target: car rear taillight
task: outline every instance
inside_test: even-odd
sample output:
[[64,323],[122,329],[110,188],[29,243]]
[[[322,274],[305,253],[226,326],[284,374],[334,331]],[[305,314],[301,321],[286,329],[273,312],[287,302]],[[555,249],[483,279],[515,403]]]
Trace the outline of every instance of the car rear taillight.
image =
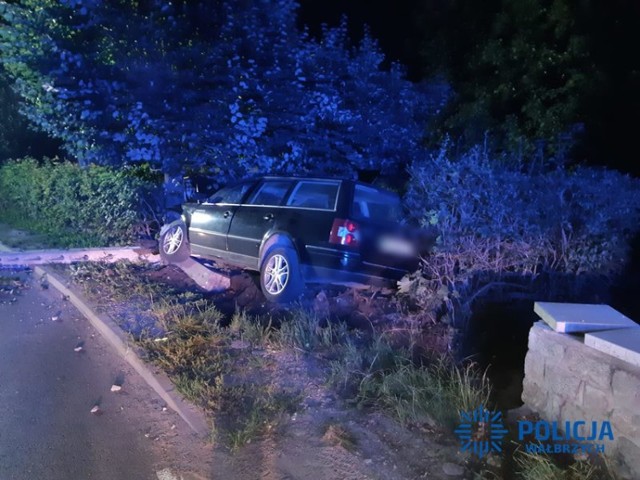
[[336,218],[333,223],[330,235],[329,242],[335,244],[339,244],[354,247],[358,246],[360,242],[360,234],[359,227],[357,223],[347,219]]

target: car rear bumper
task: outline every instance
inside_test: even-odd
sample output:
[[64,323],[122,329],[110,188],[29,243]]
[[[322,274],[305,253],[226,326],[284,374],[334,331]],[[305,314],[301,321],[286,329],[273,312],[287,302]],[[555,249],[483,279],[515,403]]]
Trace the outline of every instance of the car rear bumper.
[[406,273],[418,268],[418,261],[406,263],[401,266],[381,265],[363,261],[359,253],[319,247],[306,247],[310,257],[303,267],[304,280],[310,283],[316,282],[341,284],[354,283],[388,287],[396,285],[396,281],[402,278]]

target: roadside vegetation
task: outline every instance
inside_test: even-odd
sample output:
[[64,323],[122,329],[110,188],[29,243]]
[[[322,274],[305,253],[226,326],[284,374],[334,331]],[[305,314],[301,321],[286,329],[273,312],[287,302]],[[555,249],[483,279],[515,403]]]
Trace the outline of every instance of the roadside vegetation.
[[[290,421],[303,410],[309,379],[341,397],[343,407],[366,412],[380,412],[391,417],[406,428],[452,439],[451,432],[460,423],[459,411],[471,411],[479,405],[491,406],[491,386],[486,374],[471,362],[456,362],[443,350],[425,351],[422,343],[427,325],[423,323],[379,323],[372,317],[364,327],[356,328],[334,316],[319,315],[308,300],[303,299],[300,304],[262,314],[250,314],[248,309],[238,308],[232,313],[224,313],[217,307],[217,297],[163,283],[165,267],[139,265],[121,262],[114,264],[80,264],[57,268],[68,276],[100,307],[108,310],[143,351],[147,359],[162,368],[185,397],[205,409],[211,419],[213,441],[235,452],[248,444],[282,433]],[[607,466],[584,459],[569,459],[563,462],[541,455],[528,455],[515,447],[513,460],[504,464],[499,460],[490,464],[469,459],[470,465],[482,478],[495,479],[504,478],[505,468],[519,479],[579,480],[616,479]],[[341,422],[331,421],[322,426],[322,440],[350,451],[358,449],[358,439]]]
[[630,244],[640,225],[640,181],[612,170],[582,167],[551,169],[542,164],[528,164],[501,157],[479,147],[460,153],[456,146],[445,142],[441,148],[426,158],[417,160],[410,166],[405,203],[411,216],[423,226],[437,231],[437,244],[420,271],[401,281],[400,290],[408,295],[436,321],[444,321],[462,329],[466,328],[476,301],[491,297],[506,301],[512,298],[553,301],[594,301],[597,294],[601,301],[609,295],[609,287],[617,281],[630,257]]
[[[418,355],[415,346],[420,331],[404,331],[400,337],[393,328],[373,327],[365,329],[350,328],[345,322],[317,315],[310,306],[302,304],[265,315],[252,315],[240,309],[228,317],[220,312],[213,301],[198,293],[161,291],[160,284],[144,279],[139,266],[126,263],[110,265],[73,265],[66,271],[92,300],[106,307],[105,298],[112,302],[110,310],[126,330],[128,326],[133,341],[145,350],[147,358],[167,372],[179,391],[193,402],[205,408],[214,417],[215,437],[234,450],[255,438],[276,430],[282,419],[296,411],[304,394],[303,386],[290,381],[281,371],[293,366],[304,371],[315,364],[322,373],[319,381],[328,389],[338,392],[345,402],[355,407],[386,411],[404,425],[447,431],[456,425],[460,409],[470,410],[489,401],[490,386],[486,377],[472,364],[458,366],[451,360],[443,360],[435,355],[431,358]],[[133,328],[129,316],[146,309],[152,321],[138,319],[146,328]],[[338,443],[352,444],[347,433],[334,426],[328,434]],[[115,305],[128,305],[123,310]]]
[[82,169],[78,164],[53,160],[36,161],[30,157],[17,161],[11,161],[0,164],[0,221],[37,233],[45,234],[49,243],[58,246],[72,246],[77,247],[128,244],[142,237],[150,238],[157,227],[157,199],[158,183],[151,172],[142,168],[119,169],[97,166]]

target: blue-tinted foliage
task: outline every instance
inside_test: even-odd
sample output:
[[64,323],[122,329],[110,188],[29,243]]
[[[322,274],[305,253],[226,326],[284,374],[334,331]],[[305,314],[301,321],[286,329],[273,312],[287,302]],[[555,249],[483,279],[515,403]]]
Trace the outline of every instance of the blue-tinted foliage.
[[426,158],[418,158],[409,168],[411,179],[406,197],[407,206],[423,225],[431,225],[438,230],[441,249],[453,251],[464,244],[475,257],[468,266],[478,270],[482,256],[496,260],[488,270],[532,271],[541,268],[577,273],[588,271],[593,272],[612,273],[620,271],[627,259],[630,238],[637,230],[640,220],[640,181],[611,170],[578,167],[568,170],[560,168],[547,172],[532,173],[510,168],[490,159],[488,153],[478,147],[456,156],[446,144],[440,151]]
[[381,67],[383,56],[374,40],[366,35],[355,48],[348,43],[346,24],[326,29],[319,40],[296,28],[296,2],[292,0],[235,2],[147,2],[145,7],[124,1],[104,2],[81,0],[54,1],[25,0],[0,7],[5,25],[0,27],[1,62],[15,82],[15,88],[23,100],[23,112],[34,125],[63,141],[66,151],[81,162],[117,165],[134,162],[150,162],[171,175],[190,169],[216,175],[222,183],[251,172],[281,171],[286,172],[322,171],[349,175],[360,167],[392,171],[408,163],[419,152],[425,121],[446,101],[447,89],[429,89],[407,82],[398,66],[386,72]]

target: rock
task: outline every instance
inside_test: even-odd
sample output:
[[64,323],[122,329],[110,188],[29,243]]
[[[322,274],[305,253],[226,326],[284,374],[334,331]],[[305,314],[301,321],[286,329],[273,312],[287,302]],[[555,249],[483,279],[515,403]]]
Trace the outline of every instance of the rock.
[[502,462],[502,458],[499,456],[494,454],[490,454],[489,456],[488,454],[486,461],[487,465],[497,468],[501,466]]
[[449,464],[448,462],[443,464],[442,468],[444,473],[449,476],[457,476],[455,477],[462,476],[464,473],[464,468],[461,466],[456,464],[450,463]]
[[373,464],[371,463],[373,462],[372,459],[365,459],[364,462],[367,465]]
[[74,351],[78,353],[83,351],[83,347],[81,346],[76,346],[74,349]]
[[118,392],[122,390],[122,386],[117,384],[113,384],[110,390],[112,392]]
[[589,458],[587,453],[585,452],[578,452],[573,455],[574,460],[578,462],[583,462],[588,460]]
[[316,296],[313,304],[313,308],[316,314],[320,317],[325,317],[329,316],[330,312],[330,305],[326,294],[324,290],[321,290]]
[[98,405],[94,405],[89,413],[96,414],[100,413],[100,407]]
[[230,345],[231,348],[236,349],[246,349],[250,347],[251,345],[250,343],[244,340],[233,340]]

